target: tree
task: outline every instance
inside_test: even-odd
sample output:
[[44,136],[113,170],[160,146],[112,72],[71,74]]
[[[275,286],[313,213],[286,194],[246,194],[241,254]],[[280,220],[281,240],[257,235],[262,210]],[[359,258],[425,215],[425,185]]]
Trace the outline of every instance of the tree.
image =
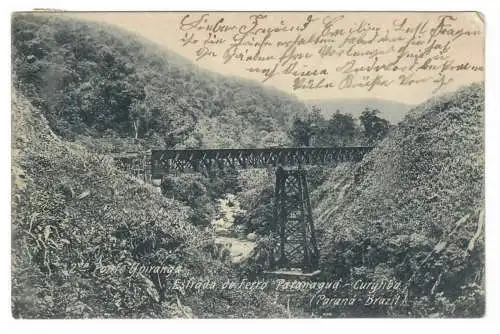
[[326,123],[322,135],[319,139],[323,145],[328,146],[341,146],[345,145],[350,144],[354,141],[356,135],[357,129],[356,123],[352,115],[348,114],[342,114],[338,109]]
[[325,122],[324,118],[321,114],[319,108],[313,107],[313,111],[304,118],[298,117],[300,116],[295,116],[290,133],[291,139],[292,137],[293,144],[300,146],[311,146],[313,143],[313,136],[317,135],[321,133],[321,129]]
[[386,120],[377,116],[381,112],[376,109],[365,108],[362,114],[359,118],[364,130],[363,134],[368,143],[369,144],[373,144],[386,136],[390,128],[390,123]]

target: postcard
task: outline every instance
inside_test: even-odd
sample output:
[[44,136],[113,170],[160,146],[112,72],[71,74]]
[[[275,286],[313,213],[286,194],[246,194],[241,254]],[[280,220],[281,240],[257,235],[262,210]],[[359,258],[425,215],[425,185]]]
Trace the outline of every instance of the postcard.
[[484,17],[476,12],[93,12],[37,11],[12,13],[12,204],[11,302],[14,319],[149,318],[474,318],[485,315],[484,122]]

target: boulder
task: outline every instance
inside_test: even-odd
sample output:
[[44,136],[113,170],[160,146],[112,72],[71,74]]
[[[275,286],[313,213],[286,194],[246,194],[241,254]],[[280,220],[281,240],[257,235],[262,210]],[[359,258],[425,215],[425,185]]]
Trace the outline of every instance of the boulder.
[[249,233],[246,237],[247,240],[252,241],[256,241],[257,237],[256,233],[252,232],[253,233]]
[[215,227],[214,231],[217,236],[231,237],[233,234],[231,230],[221,227]]

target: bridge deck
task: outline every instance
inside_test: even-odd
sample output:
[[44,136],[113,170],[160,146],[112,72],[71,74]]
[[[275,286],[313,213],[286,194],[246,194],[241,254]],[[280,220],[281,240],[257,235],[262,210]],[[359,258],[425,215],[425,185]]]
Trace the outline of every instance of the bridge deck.
[[366,153],[370,151],[373,147],[363,146],[356,147],[281,147],[259,148],[237,149],[195,149],[173,150],[151,150],[151,160],[152,174],[153,178],[158,178],[172,171],[186,172],[193,171],[195,172],[226,169],[265,168],[272,166],[325,165],[334,165],[340,162],[355,161],[360,161]]

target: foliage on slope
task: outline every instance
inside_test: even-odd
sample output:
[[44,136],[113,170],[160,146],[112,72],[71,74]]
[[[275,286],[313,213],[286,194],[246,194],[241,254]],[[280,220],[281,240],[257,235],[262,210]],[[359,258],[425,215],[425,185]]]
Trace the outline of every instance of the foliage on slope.
[[318,200],[315,210],[319,227],[325,230],[322,261],[327,274],[349,278],[366,277],[373,279],[396,278],[408,285],[409,303],[408,308],[393,311],[395,315],[430,316],[481,316],[484,312],[484,225],[484,154],[483,136],[484,90],[481,84],[474,84],[447,95],[432,99],[414,109],[396,129],[351,172],[339,170],[315,192],[314,198]]
[[284,144],[290,141],[285,131],[294,115],[304,114],[306,106],[285,93],[265,88],[258,84],[240,79],[225,77],[201,70],[194,64],[137,36],[114,27],[95,22],[72,19],[64,15],[38,14],[15,14],[12,21],[13,69],[18,79],[15,84],[31,103],[42,111],[56,133],[67,138],[87,136],[99,137],[113,149],[113,137],[133,137],[146,146],[156,145],[170,147],[248,147]]
[[[234,278],[230,270],[203,250],[210,250],[213,244],[212,236],[201,232],[188,222],[190,208],[183,206],[178,202],[164,197],[152,187],[118,170],[104,157],[87,151],[77,144],[60,140],[50,129],[42,114],[14,92],[13,96],[12,233],[12,310],[15,318],[146,317],[276,317],[281,315],[281,308],[265,296],[256,292],[234,293],[227,291],[188,290],[184,291],[171,289],[173,279],[208,279],[219,282]],[[134,265],[162,266],[175,271],[170,275],[131,270]],[[111,270],[121,263],[126,270]]]

